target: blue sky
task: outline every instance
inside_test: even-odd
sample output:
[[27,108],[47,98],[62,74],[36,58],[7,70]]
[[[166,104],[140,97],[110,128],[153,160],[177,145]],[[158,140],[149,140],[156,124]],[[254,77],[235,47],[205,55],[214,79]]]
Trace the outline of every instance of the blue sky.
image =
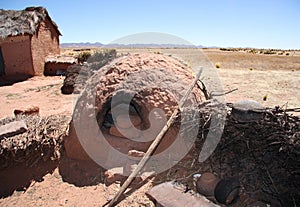
[[69,0],[29,0],[25,1],[15,0],[0,1],[0,7],[4,9],[23,9],[28,6],[42,6],[46,7],[51,17],[58,25],[62,33],[61,42],[100,42],[105,44],[127,35],[143,32],[160,32],[175,35],[184,39],[196,45],[228,47],[248,47],[267,48],[300,49],[300,0],[294,0],[193,0],[186,0],[182,1],[172,0],[113,0],[93,1],[87,0],[83,1]]

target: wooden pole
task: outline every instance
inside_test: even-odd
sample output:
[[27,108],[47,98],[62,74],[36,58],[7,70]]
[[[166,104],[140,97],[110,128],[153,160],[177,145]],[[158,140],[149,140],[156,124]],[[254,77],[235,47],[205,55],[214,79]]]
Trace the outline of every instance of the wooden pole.
[[162,139],[166,132],[174,121],[178,112],[180,108],[182,108],[193,88],[196,83],[200,77],[200,76],[202,72],[202,68],[201,67],[198,73],[197,73],[195,78],[186,92],[179,103],[178,107],[176,108],[167,122],[155,139],[152,143],[143,157],[137,166],[124,183],[121,187],[117,194],[114,197],[109,203],[107,207],[111,207],[117,202],[119,198],[128,187],[131,183],[135,177],[141,170],[149,159],[151,155],[158,145]]

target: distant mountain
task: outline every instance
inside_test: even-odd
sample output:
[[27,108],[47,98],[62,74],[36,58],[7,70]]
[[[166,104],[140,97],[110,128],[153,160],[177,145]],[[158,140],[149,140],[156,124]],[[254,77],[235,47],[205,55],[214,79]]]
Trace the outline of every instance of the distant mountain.
[[112,47],[121,48],[194,48],[198,47],[193,45],[175,44],[125,44],[106,44],[108,45],[103,45],[103,47],[112,48]]
[[80,43],[61,43],[60,46],[62,48],[83,48],[98,47],[102,47],[103,45],[102,43],[98,42],[92,43],[88,42],[84,43],[82,42]]
[[106,45],[99,42],[93,43],[87,42],[85,43],[62,43],[60,44],[61,48],[91,48],[95,47],[114,48],[211,48],[209,47],[205,47],[201,45],[196,46],[192,45],[176,44],[125,44],[106,44]]

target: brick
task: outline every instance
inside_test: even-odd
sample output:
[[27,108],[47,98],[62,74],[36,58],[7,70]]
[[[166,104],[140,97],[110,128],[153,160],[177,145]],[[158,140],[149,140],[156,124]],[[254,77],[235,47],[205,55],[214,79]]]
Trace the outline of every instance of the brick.
[[142,158],[145,154],[145,152],[136,150],[130,150],[128,153],[128,155],[133,157]]
[[16,109],[14,110],[14,114],[15,116],[20,115],[39,115],[39,107],[35,106],[29,106],[28,108],[22,109]]

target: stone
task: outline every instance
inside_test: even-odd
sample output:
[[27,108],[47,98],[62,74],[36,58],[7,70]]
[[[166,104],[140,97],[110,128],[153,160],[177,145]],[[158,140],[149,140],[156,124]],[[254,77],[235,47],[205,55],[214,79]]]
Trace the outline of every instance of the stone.
[[13,136],[26,132],[28,129],[26,123],[22,120],[20,121],[14,121],[4,125],[0,126],[0,140],[4,138],[12,137]]
[[258,102],[253,100],[242,100],[235,102],[232,107],[232,113],[231,113],[234,119],[240,122],[253,122],[262,120],[264,111],[265,111],[264,107]]
[[203,196],[200,195],[194,196],[190,193],[185,193],[185,188],[182,186],[176,185],[175,183],[171,182],[166,182],[153,187],[145,194],[149,197],[156,202],[156,206],[167,207],[180,207],[184,206],[195,207],[219,207],[219,206],[213,203]]
[[112,168],[114,169],[110,169],[104,172],[106,173],[104,173],[105,179],[105,185],[109,186],[110,185],[113,183],[120,182],[122,182],[125,178],[122,174],[122,168]]

